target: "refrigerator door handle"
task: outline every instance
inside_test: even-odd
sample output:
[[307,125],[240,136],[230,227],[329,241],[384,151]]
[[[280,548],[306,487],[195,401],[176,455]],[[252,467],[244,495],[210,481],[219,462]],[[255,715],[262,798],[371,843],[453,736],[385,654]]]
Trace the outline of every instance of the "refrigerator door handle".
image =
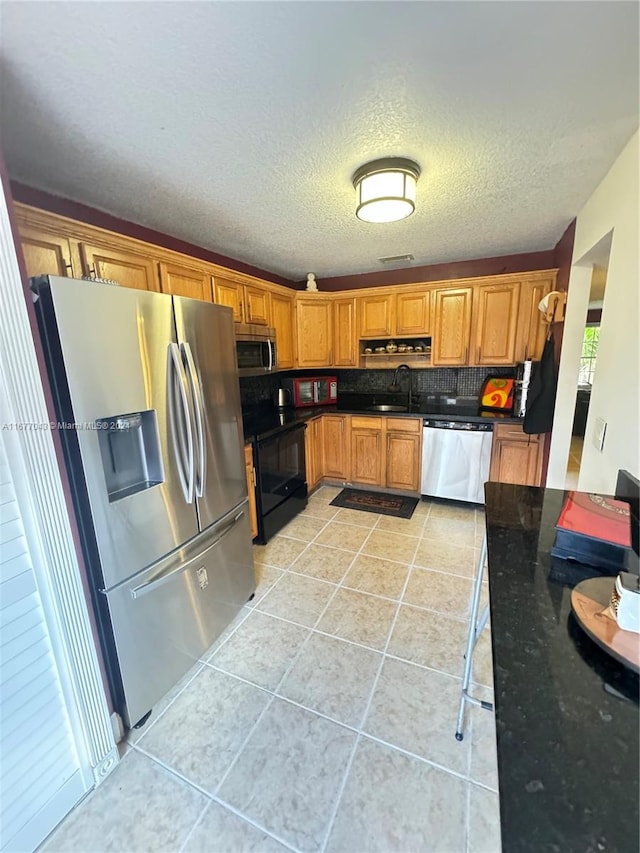
[[[168,407],[169,411],[171,440],[183,494],[187,503],[192,503],[194,499],[194,451],[190,408],[186,390],[186,381],[184,369],[177,344],[171,342],[168,347],[167,358]],[[180,402],[184,419],[178,418],[176,395],[175,391],[176,381],[179,386],[180,392]]]
[[270,339],[267,342],[269,357],[268,367],[267,370],[272,372],[273,366],[273,345]]
[[205,429],[205,411],[201,384],[196,368],[190,344],[185,341],[181,346],[187,366],[192,396],[194,402],[195,418],[197,434],[198,466],[198,472],[195,485],[195,493],[198,498],[202,497],[205,489],[206,475],[206,452]]
[[198,561],[230,533],[238,522],[244,515],[244,510],[241,510],[232,520],[218,537],[214,540],[202,551],[184,563],[136,587],[131,588],[130,592],[133,599],[139,598],[149,593],[187,571]]

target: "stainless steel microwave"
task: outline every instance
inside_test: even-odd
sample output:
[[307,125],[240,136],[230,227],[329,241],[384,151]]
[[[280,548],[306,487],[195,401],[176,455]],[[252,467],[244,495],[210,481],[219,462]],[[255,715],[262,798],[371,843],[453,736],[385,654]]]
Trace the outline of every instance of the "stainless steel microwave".
[[257,325],[237,325],[236,330],[236,350],[239,376],[255,376],[267,374],[277,371],[277,357],[275,329]]

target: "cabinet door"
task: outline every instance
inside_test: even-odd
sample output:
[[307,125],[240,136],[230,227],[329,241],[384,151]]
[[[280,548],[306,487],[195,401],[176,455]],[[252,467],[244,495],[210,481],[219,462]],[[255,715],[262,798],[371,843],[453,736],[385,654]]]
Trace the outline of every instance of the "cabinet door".
[[515,349],[520,289],[520,283],[512,283],[481,285],[474,288],[473,301],[474,328],[475,332],[470,361],[471,364],[492,366],[503,365],[511,365],[515,363]]
[[387,432],[386,461],[386,487],[418,492],[420,485],[420,446],[421,442],[419,434],[411,434],[400,432]]
[[468,364],[469,347],[471,327],[472,287],[458,288],[436,289],[434,300],[434,321],[432,325],[432,365],[437,366],[451,366]]
[[369,338],[390,336],[393,332],[393,323],[394,297],[390,294],[377,296],[366,296],[358,299],[358,311],[360,318],[360,337]]
[[273,292],[271,296],[271,322],[276,334],[276,346],[278,369],[294,368],[293,326],[294,318],[294,297]]
[[245,323],[269,326],[269,291],[247,285],[244,289],[244,307]]
[[396,327],[395,334],[400,335],[430,335],[430,291],[414,292],[399,293],[396,297]]
[[232,308],[233,312],[234,321],[238,323],[244,322],[243,305],[243,285],[232,280],[228,280],[216,275],[214,278],[214,301],[218,304],[225,305]]
[[211,302],[213,297],[212,288],[212,277],[202,270],[161,262],[159,266],[160,274],[160,285],[162,292],[170,294],[204,300]]
[[28,276],[53,275],[69,277],[73,275],[70,246],[66,238],[57,236],[46,231],[20,225],[19,229],[20,239]]
[[255,469],[253,463],[253,454],[251,444],[245,447],[245,464],[247,484],[249,508],[250,525],[252,538],[256,537],[258,533],[256,494],[256,490]]
[[349,480],[350,470],[349,420],[348,416],[336,415],[324,415],[322,419],[323,461],[323,473],[325,477],[341,480]]
[[305,447],[306,477],[308,489],[311,490],[315,488],[322,478],[322,447],[321,418],[315,418],[307,422],[305,433]]
[[519,425],[505,425],[495,424],[490,469],[490,480],[499,482],[539,486],[541,477],[543,440],[537,435],[525,435]]
[[305,298],[296,300],[297,366],[301,368],[310,367],[323,367],[331,365],[332,348],[331,344],[332,336],[331,310],[333,305],[329,300],[320,298],[316,299]]
[[116,280],[121,286],[144,290],[155,291],[159,290],[156,263],[153,258],[138,253],[80,243],[80,250],[85,274],[99,278]]
[[523,361],[528,359],[537,360],[541,358],[548,329],[548,325],[543,322],[543,316],[538,307],[539,303],[543,297],[553,289],[555,278],[532,282],[522,282],[521,287],[518,316],[518,331],[516,343],[516,361]]
[[384,449],[382,441],[383,434],[381,418],[372,417],[352,417],[351,428],[351,482],[379,486],[384,484],[383,471],[383,453]]
[[334,318],[333,365],[344,367],[357,365],[357,342],[356,321],[356,298],[336,299],[333,304]]

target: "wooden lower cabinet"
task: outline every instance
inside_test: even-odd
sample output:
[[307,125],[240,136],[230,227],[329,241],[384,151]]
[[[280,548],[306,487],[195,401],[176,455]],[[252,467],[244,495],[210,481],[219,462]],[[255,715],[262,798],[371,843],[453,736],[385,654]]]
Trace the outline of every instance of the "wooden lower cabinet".
[[505,483],[539,486],[541,480],[543,445],[543,435],[526,435],[519,424],[496,424],[494,428],[490,472],[490,480]]
[[351,416],[351,482],[377,486],[384,485],[383,450],[383,427],[382,418]]
[[309,491],[315,489],[322,479],[323,475],[323,464],[322,417],[317,417],[308,421],[306,425],[305,436],[305,450],[306,476],[307,486]]
[[386,487],[415,492],[420,491],[422,420],[417,418],[407,419],[397,419],[387,418],[386,435]]
[[323,469],[323,476],[330,478],[345,481],[349,480],[351,467],[350,460],[350,417],[346,415],[324,415],[322,419]]
[[373,416],[351,416],[351,474],[350,481],[355,484],[376,486],[418,493],[420,487],[422,418],[381,418]]
[[249,506],[249,510],[251,534],[252,538],[256,537],[258,533],[256,494],[256,485],[255,470],[253,462],[253,450],[252,445],[246,445],[244,449],[245,455],[245,464]]

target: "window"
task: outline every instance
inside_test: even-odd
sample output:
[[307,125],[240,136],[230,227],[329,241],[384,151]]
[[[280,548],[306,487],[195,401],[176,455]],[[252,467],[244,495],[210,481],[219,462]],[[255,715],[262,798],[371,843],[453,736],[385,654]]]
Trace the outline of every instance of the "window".
[[600,326],[587,326],[584,331],[581,357],[578,380],[578,385],[592,385],[595,368],[599,338]]

